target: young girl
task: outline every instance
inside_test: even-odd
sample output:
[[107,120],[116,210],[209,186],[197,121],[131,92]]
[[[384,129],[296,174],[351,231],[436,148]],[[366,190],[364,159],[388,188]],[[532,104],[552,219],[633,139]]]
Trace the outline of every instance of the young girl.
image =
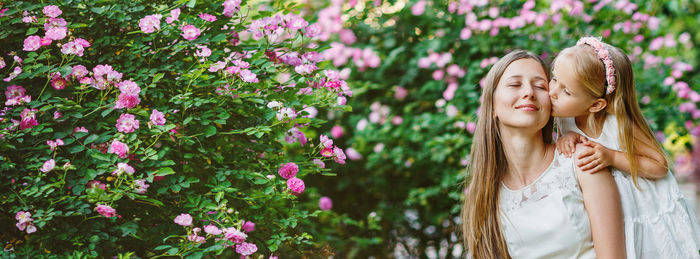
[[627,258],[700,258],[700,226],[696,217],[686,204],[675,179],[668,169],[668,163],[661,147],[655,139],[641,112],[636,100],[634,80],[631,62],[621,50],[592,37],[583,37],[576,45],[563,50],[554,60],[549,92],[552,103],[552,115],[556,117],[560,136],[556,143],[557,149],[568,157],[574,153],[576,143],[583,143],[586,148],[577,152],[577,165],[582,171],[592,173],[610,166],[620,193],[624,215]]

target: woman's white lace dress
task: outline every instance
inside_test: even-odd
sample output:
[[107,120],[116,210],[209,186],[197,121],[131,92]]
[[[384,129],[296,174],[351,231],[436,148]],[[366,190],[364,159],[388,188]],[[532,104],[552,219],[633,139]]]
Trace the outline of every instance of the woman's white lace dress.
[[[639,177],[637,181],[640,189],[636,188],[629,173],[610,167],[618,187],[623,208],[625,226],[626,248],[628,258],[700,258],[698,251],[700,247],[700,225],[694,213],[688,207],[674,177],[670,171],[664,178],[657,180],[651,180]],[[572,131],[582,135],[612,150],[621,151],[621,143],[618,136],[618,124],[614,115],[608,114],[605,121],[601,135],[597,138],[591,138],[587,136],[577,127],[573,118],[561,118],[557,120],[559,131],[562,134]]]
[[588,214],[584,207],[582,195],[575,172],[575,166],[572,159],[555,152],[554,159],[546,170],[531,184],[518,190],[512,190],[503,185],[501,186],[499,204],[501,211],[501,220],[503,231],[511,257],[516,259],[525,258],[595,258]]

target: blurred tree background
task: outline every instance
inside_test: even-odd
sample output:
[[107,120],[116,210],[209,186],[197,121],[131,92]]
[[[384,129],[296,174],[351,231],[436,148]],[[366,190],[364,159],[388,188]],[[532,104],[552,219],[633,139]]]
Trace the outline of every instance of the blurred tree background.
[[[480,81],[498,58],[515,49],[525,49],[541,55],[549,63],[561,49],[574,45],[581,36],[601,36],[602,40],[622,49],[633,60],[639,101],[646,117],[676,164],[675,172],[681,181],[696,181],[698,154],[693,158],[691,154],[700,116],[696,103],[700,101],[697,46],[700,39],[698,28],[700,1],[485,1],[477,0],[445,1],[352,1],[331,3],[318,8],[341,8],[343,29],[337,32],[337,40],[325,53],[327,58],[340,68],[352,68],[348,81],[355,94],[347,100],[353,112],[332,112],[325,115],[330,122],[325,129],[352,150],[346,152],[351,160],[345,166],[334,168],[339,173],[337,178],[315,177],[308,180],[334,200],[334,210],[358,221],[351,228],[344,222],[329,222],[334,226],[315,236],[327,241],[340,256],[409,256],[451,258],[463,255],[459,231],[459,213],[464,179],[480,95]],[[381,61],[372,64],[371,53],[376,53]]]

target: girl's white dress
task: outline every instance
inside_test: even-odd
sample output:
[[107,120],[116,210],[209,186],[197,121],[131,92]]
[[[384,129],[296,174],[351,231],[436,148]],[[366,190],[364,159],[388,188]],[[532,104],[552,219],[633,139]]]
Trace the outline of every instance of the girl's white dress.
[[[636,188],[630,174],[611,167],[611,171],[618,187],[623,208],[625,227],[626,249],[628,258],[700,258],[700,225],[694,213],[687,205],[675,179],[670,170],[664,178],[657,180],[651,180],[639,177],[637,181],[640,189]],[[604,123],[602,134],[597,138],[588,137],[576,126],[574,118],[561,118],[557,119],[560,134],[564,134],[570,131],[580,134],[612,150],[621,151],[621,142],[619,138],[617,119],[613,114],[608,114]]]
[[507,243],[508,251],[512,258],[596,258],[588,215],[585,209],[581,191],[575,171],[575,165],[572,158],[568,158],[555,151],[554,159],[546,170],[531,184],[518,190],[511,190],[502,184],[499,197],[500,215],[502,230]]

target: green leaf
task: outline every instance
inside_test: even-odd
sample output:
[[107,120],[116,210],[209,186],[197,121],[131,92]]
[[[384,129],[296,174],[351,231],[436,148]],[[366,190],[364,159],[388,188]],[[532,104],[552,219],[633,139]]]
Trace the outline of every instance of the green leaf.
[[79,152],[84,150],[86,148],[82,145],[75,145],[77,146],[73,146],[68,149],[68,152],[72,154],[75,153]]
[[164,75],[164,73],[159,73],[155,75],[154,76],[152,80],[152,84],[154,84],[161,80],[162,79]]
[[187,7],[192,8],[194,8],[196,4],[197,1],[195,0],[191,0],[187,3]]
[[84,140],[84,144],[88,144],[93,142],[99,138],[99,136],[95,134],[93,134],[89,136]]
[[102,112],[101,111],[101,116],[104,117],[105,117],[110,113],[115,110],[113,109],[109,108],[107,109]]
[[171,248],[171,246],[169,245],[161,245],[153,249],[156,250],[154,251],[169,249],[167,248]]
[[175,172],[172,168],[168,167],[163,167],[154,172],[154,175],[157,176],[164,176],[168,175],[175,174]]
[[216,127],[209,125],[204,131],[204,135],[207,137],[209,137],[217,133]]
[[66,65],[60,68],[59,69],[60,74],[61,72],[61,76],[65,77],[69,76],[72,72],[72,68],[73,69],[70,65]]
[[25,35],[31,35],[37,32],[38,30],[38,28],[36,27],[31,27],[33,28],[29,28],[26,33]]

